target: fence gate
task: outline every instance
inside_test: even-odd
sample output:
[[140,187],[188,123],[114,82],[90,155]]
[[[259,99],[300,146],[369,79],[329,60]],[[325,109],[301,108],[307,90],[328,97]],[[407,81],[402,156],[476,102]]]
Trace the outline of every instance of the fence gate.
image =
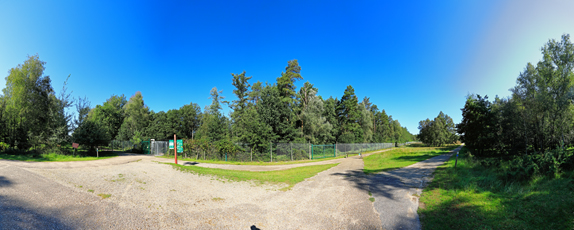
[[311,149],[311,159],[315,159],[331,157],[336,157],[335,146],[336,145],[312,145]]
[[151,142],[149,141],[143,141],[141,142],[142,146],[142,153],[145,154],[150,154],[150,148]]
[[168,154],[169,148],[169,142],[167,141],[152,141],[151,144],[150,153],[155,156],[161,156],[165,154]]

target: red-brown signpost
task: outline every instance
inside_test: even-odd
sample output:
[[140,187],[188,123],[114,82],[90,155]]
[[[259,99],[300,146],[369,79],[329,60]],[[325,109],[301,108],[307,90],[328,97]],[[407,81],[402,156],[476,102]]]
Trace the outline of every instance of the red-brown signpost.
[[174,134],[174,148],[175,160],[175,164],[177,164],[177,146],[176,142],[177,144],[176,134]]

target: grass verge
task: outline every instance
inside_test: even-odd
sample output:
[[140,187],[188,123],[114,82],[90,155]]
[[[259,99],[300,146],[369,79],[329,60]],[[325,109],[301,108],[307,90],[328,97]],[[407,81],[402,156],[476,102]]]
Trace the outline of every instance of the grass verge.
[[433,182],[424,190],[420,199],[421,204],[418,211],[420,215],[423,229],[574,229],[574,172],[566,172],[559,178],[552,178],[536,176],[529,181],[524,182],[504,181],[499,178],[494,170],[485,167],[468,157],[465,147],[460,152],[456,170],[454,166],[454,156],[447,163],[436,170]]
[[368,174],[396,169],[408,166],[413,164],[448,152],[459,146],[457,145],[450,145],[443,147],[424,147],[421,145],[414,145],[410,146],[405,146],[380,153],[370,155],[364,158],[364,167],[363,171]]
[[110,152],[100,152],[100,158],[89,156],[81,156],[65,155],[53,153],[37,155],[38,156],[30,155],[20,155],[0,154],[0,159],[13,160],[23,161],[40,162],[54,162],[77,161],[84,161],[99,160],[106,159],[118,156],[118,154]]
[[254,181],[261,184],[267,183],[278,184],[284,183],[288,186],[281,189],[283,191],[291,189],[294,185],[321,172],[337,165],[338,164],[333,164],[309,166],[300,167],[284,170],[255,172],[249,171],[231,170],[210,168],[206,168],[195,166],[187,166],[177,165],[173,163],[162,163],[165,164],[172,165],[175,169],[186,172],[193,173],[199,175],[213,175],[223,179],[226,179],[232,181]]

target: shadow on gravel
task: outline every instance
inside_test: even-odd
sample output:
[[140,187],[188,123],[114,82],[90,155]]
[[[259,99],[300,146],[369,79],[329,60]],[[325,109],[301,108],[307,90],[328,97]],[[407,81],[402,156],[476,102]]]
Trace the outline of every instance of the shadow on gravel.
[[198,162],[186,162],[182,164],[182,165],[186,166],[190,166],[191,164],[191,166],[199,164]]
[[0,214],[0,229],[74,229],[74,228],[65,224],[57,218],[55,217],[42,214],[31,208],[25,207],[27,206],[24,202],[4,196],[0,195]]
[[7,177],[1,176],[0,177],[0,187],[8,187],[12,185],[12,182],[9,180],[5,178]]
[[346,180],[352,182],[353,186],[363,191],[366,193],[370,192],[377,195],[386,197],[390,199],[394,199],[391,190],[402,189],[406,187],[400,184],[402,184],[400,180],[396,178],[390,177],[380,174],[375,174],[367,175],[361,170],[354,170],[343,173],[335,173],[332,175],[341,176]]

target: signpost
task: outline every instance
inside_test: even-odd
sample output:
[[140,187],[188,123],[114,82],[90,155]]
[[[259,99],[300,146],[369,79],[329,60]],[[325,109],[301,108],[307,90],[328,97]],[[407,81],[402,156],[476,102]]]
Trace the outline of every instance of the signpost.
[[[183,140],[177,140],[176,138],[176,134],[174,134],[174,140],[169,140],[169,149],[174,149],[175,161],[176,165],[177,163],[177,153],[183,153]],[[174,146],[174,142],[176,143]]]
[[73,143],[72,146],[74,149],[74,155],[76,155],[76,151],[79,146],[79,144],[77,143]]

